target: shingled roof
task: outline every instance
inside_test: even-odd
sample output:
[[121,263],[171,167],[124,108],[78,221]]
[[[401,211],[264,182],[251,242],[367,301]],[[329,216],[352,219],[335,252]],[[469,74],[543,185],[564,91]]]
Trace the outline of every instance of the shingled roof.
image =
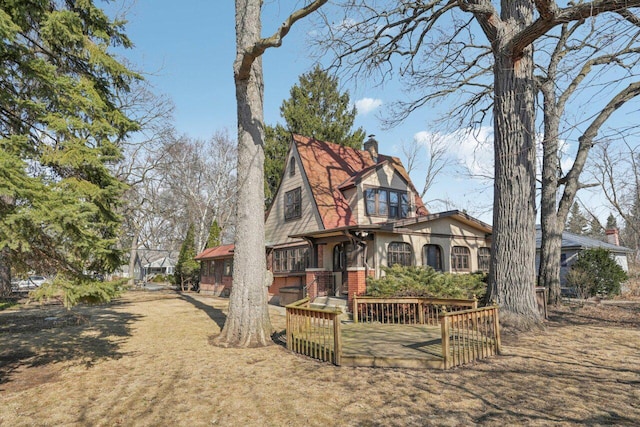
[[197,260],[224,258],[233,256],[234,244],[227,244],[229,245],[224,245],[205,249],[205,250],[198,254],[195,258]]
[[418,215],[426,215],[428,212],[413,185],[408,174],[398,158],[382,155],[374,159],[368,151],[356,149],[299,135],[293,133],[293,141],[298,152],[316,204],[325,229],[329,229],[357,225],[356,219],[352,214],[350,206],[341,191],[355,185],[362,179],[375,171],[384,164],[389,164],[405,180],[416,196],[414,201]]

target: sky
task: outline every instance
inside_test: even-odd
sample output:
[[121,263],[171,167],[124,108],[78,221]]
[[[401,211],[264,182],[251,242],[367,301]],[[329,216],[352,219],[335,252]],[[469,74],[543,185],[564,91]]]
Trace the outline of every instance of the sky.
[[[157,93],[168,95],[175,105],[175,126],[179,133],[206,140],[217,131],[227,129],[232,136],[236,128],[236,105],[232,66],[235,54],[234,1],[189,0],[181,2],[165,0],[126,0],[126,32],[134,44],[134,49],[116,52],[132,62],[137,70],[143,70],[147,79],[154,87]],[[392,102],[403,97],[400,84],[393,80],[380,87],[365,81],[341,80],[342,90],[349,90],[351,101],[359,108],[354,127],[363,127],[367,134],[374,134],[379,142],[379,151],[384,154],[399,156],[404,161],[400,147],[403,142],[428,139],[435,132],[434,122],[446,109],[445,105],[423,107],[393,129],[384,129],[379,118]],[[279,113],[279,107],[301,74],[310,70],[318,59],[309,56],[308,35],[315,30],[308,19],[297,23],[279,48],[268,49],[263,56],[265,89],[264,110],[266,123],[272,125],[283,121]],[[483,179],[470,179],[462,167],[454,167],[439,176],[435,185],[424,199],[431,211],[454,209],[465,210],[483,221],[491,223],[492,184]],[[450,148],[450,159],[482,174],[491,169],[492,157],[490,144],[478,147],[475,139],[459,134],[443,135]],[[263,19],[263,36],[271,35],[282,21],[300,2],[265,0]],[[107,11],[112,15],[123,11],[123,1],[119,0],[107,6]],[[425,174],[418,170],[410,174],[417,188],[421,188]],[[492,128],[482,128],[477,131],[480,140],[491,140]],[[320,58],[321,63],[328,63],[328,58]],[[448,200],[446,204],[437,201]]]

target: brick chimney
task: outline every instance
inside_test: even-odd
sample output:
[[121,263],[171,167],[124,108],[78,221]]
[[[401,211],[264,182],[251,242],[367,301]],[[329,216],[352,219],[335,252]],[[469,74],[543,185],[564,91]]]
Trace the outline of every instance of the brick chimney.
[[605,231],[607,244],[608,243],[617,246],[621,245],[620,244],[619,239],[619,233],[617,228],[610,228],[612,229],[608,229]]
[[377,163],[378,159],[378,142],[374,137],[376,136],[372,134],[368,136],[368,140],[364,142],[363,147],[364,150],[368,151],[371,155],[374,161]]

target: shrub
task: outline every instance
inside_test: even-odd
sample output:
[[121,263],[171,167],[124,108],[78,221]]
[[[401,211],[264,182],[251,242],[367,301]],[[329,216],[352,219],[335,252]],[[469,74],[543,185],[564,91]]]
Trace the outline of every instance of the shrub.
[[107,303],[122,294],[126,287],[127,278],[116,281],[104,281],[96,280],[89,276],[69,278],[59,273],[52,282],[44,284],[29,294],[30,298],[37,301],[43,301],[56,300],[62,302],[65,307],[69,309],[80,303],[91,304],[98,304]]
[[430,267],[404,267],[397,264],[392,267],[382,267],[385,273],[383,277],[376,279],[371,277],[367,278],[367,295],[381,297],[416,296],[438,298],[471,298],[475,295],[479,299],[483,297],[486,291],[485,273],[461,274],[441,273],[437,272]]
[[615,295],[620,293],[621,282],[627,280],[627,275],[620,265],[615,260],[611,252],[602,248],[595,248],[581,251],[567,276],[567,283],[581,292],[583,297],[600,295],[605,296]]

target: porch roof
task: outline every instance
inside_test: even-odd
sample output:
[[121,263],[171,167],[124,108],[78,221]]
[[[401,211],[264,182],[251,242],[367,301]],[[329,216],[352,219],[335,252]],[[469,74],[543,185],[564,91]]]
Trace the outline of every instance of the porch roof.
[[319,238],[337,236],[342,236],[350,232],[355,233],[361,231],[361,232],[378,231],[383,229],[388,230],[393,229],[386,224],[368,224],[366,225],[357,225],[337,227],[336,228],[320,230],[306,232],[289,235],[290,238]]
[[401,219],[390,222],[394,228],[400,228],[408,225],[428,222],[443,218],[454,218],[459,221],[482,231],[489,234],[492,234],[492,226],[463,212],[456,210],[428,214],[411,218]]

